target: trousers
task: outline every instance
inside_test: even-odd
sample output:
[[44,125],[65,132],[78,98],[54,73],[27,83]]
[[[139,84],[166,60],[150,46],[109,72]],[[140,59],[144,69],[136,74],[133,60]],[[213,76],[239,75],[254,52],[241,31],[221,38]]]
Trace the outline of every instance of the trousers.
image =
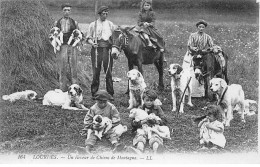
[[109,94],[113,96],[114,92],[113,85],[112,75],[113,59],[110,54],[110,48],[108,47],[98,47],[97,50],[97,60],[96,62],[96,57],[95,48],[93,47],[92,46],[91,53],[92,68],[93,74],[93,78],[91,86],[91,92],[93,97],[97,91],[98,91],[100,83],[100,76],[101,66],[103,62],[104,73],[105,71],[106,75],[105,78],[106,80],[106,89]]
[[62,45],[57,55],[58,55],[57,60],[58,58],[59,74],[59,85],[61,90],[66,92],[69,86],[78,82],[77,79],[77,61],[78,49],[75,47],[74,47],[67,45]]

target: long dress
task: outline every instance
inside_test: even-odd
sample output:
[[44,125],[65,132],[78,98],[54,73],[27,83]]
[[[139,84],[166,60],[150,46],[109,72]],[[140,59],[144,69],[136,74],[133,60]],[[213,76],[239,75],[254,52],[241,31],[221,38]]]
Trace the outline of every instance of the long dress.
[[[140,11],[138,15],[138,23],[137,21],[138,27],[135,28],[140,32],[143,32],[149,35],[152,42],[160,48],[163,49],[165,49],[165,41],[164,41],[162,36],[161,35],[157,30],[154,25],[155,23],[155,13],[152,11]],[[143,25],[145,21],[146,22],[153,24],[150,26],[146,27]]]

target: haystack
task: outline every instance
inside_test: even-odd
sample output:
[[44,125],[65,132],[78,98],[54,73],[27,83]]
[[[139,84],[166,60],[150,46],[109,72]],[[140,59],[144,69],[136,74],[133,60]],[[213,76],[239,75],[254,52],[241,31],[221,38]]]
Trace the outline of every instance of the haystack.
[[49,31],[54,21],[43,3],[38,0],[10,0],[6,1],[1,1],[1,17],[0,15],[1,23],[1,47],[0,45],[1,52],[0,56],[1,60],[1,71],[0,75],[1,85],[1,94],[7,94],[28,89],[34,90],[41,94],[53,88],[58,88],[58,68],[55,60],[56,58],[48,38]]

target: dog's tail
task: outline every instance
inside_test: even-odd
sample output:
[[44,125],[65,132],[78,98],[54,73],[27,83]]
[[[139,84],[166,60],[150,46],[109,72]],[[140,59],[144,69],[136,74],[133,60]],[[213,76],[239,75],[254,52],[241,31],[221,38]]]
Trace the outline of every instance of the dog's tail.
[[9,100],[9,95],[3,95],[2,98],[4,100]]

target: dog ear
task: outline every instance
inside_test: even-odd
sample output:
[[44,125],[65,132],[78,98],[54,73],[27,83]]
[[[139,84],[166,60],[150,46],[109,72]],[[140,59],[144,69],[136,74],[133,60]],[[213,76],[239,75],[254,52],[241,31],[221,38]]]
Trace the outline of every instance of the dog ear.
[[225,80],[224,79],[220,79],[220,84],[222,88],[228,87],[227,86],[227,84]]
[[27,95],[28,99],[31,99],[35,96],[34,93],[30,93]]
[[127,73],[127,77],[130,77],[130,73],[128,71]]
[[183,69],[180,65],[178,65],[177,70],[177,74],[180,74]]
[[79,95],[82,94],[83,90],[79,87],[75,89],[77,90],[76,91]]

